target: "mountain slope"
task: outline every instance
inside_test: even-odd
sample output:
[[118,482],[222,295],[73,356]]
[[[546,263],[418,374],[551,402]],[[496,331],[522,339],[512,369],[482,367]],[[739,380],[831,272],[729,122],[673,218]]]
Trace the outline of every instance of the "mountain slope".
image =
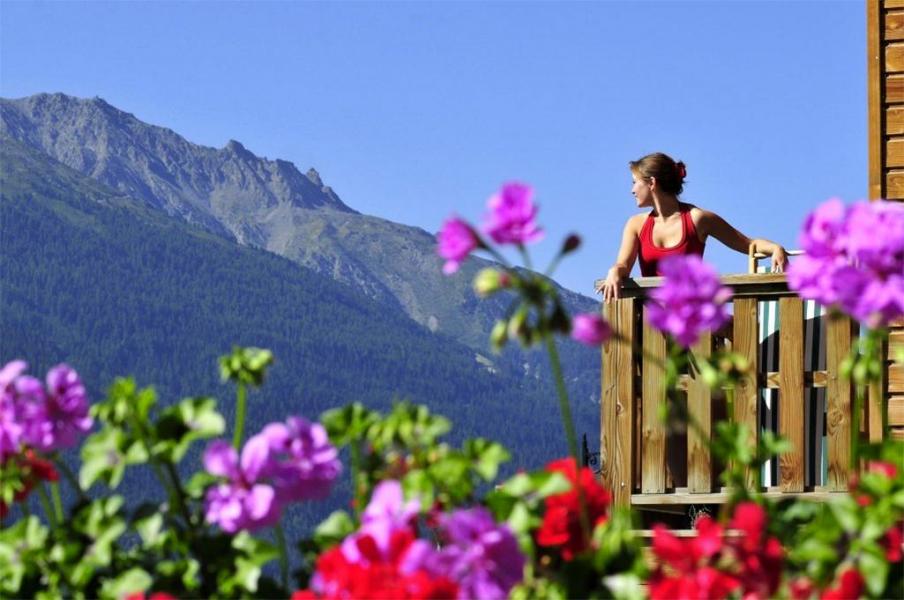
[[[469,287],[473,275],[486,261],[471,260],[457,277],[442,277],[432,235],[420,229],[357,213],[344,204],[313,169],[303,176],[290,162],[260,159],[233,140],[220,150],[192,144],[168,129],[149,125],[99,99],[83,100],[60,94],[41,94],[17,100],[0,100],[0,130],[86,175],[217,235],[237,240],[240,244],[267,249],[352,287],[359,294],[387,306],[399,306],[414,320],[437,334],[446,335],[486,355],[488,333],[493,323],[506,309],[505,298],[479,302]],[[564,361],[571,366],[571,390],[582,399],[599,398],[599,354],[571,343],[562,348]],[[497,368],[547,377],[539,354],[513,351],[492,359]],[[572,312],[596,310],[597,302],[562,289],[567,305]]]
[[[395,395],[409,397],[455,419],[457,434],[498,438],[515,452],[515,465],[534,466],[564,452],[553,393],[547,383],[487,370],[476,360],[472,349],[420,327],[398,309],[372,302],[362,302],[356,291],[271,253],[236,245],[229,240],[168,217],[53,160],[26,145],[4,137],[0,141],[0,283],[1,359],[24,356],[37,374],[57,361],[69,361],[83,374],[95,398],[115,375],[135,374],[140,384],[155,383],[166,403],[185,395],[211,393],[230,399],[231,391],[216,382],[215,358],[235,344],[271,347],[278,359],[263,390],[252,395],[249,430],[291,412],[312,416],[331,406],[358,399],[373,407],[386,407]],[[597,409],[587,402],[574,404],[579,423],[596,424]]]

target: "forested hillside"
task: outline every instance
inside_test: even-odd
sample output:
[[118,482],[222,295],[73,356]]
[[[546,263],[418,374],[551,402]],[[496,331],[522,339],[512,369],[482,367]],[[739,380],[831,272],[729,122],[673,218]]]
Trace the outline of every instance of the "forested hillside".
[[[354,290],[269,252],[242,246],[169,217],[66,167],[28,146],[5,137],[2,141],[2,202],[0,206],[1,358],[25,357],[37,374],[58,361],[69,361],[81,372],[95,397],[118,375],[133,374],[141,385],[154,383],[166,403],[187,395],[212,394],[219,398],[225,414],[231,415],[232,390],[217,381],[216,358],[236,344],[269,347],[278,359],[263,390],[252,394],[248,431],[293,412],[314,417],[326,408],[358,399],[373,407],[387,407],[397,396],[428,404],[433,410],[454,418],[456,436],[485,436],[500,440],[514,452],[513,466],[535,466],[565,452],[554,395],[547,383],[487,369],[477,362],[474,350],[416,324],[394,303],[361,302]],[[579,431],[598,432],[598,407],[584,399],[574,405]]]

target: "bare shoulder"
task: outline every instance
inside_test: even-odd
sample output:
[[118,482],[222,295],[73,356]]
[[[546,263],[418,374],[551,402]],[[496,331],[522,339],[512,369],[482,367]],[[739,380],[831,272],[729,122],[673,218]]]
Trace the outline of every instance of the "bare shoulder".
[[687,203],[692,220],[695,226],[706,226],[711,223],[712,223],[713,219],[718,218],[717,214],[709,210],[701,208],[695,205]]
[[629,231],[636,234],[640,232],[644,222],[648,216],[648,213],[642,213],[630,216],[625,225],[625,232]]

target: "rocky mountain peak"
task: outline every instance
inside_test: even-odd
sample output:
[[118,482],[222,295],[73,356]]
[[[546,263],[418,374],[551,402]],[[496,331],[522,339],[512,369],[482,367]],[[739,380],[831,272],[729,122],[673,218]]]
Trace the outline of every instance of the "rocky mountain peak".
[[307,178],[315,185],[320,188],[322,188],[324,184],[317,170],[311,167],[306,174]]

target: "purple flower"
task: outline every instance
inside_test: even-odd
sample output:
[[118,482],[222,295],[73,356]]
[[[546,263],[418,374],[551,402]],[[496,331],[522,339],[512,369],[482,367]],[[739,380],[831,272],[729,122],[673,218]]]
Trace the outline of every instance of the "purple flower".
[[611,337],[612,333],[610,325],[599,315],[592,313],[583,313],[574,316],[572,323],[571,337],[575,340],[588,346],[599,346],[604,343]]
[[225,477],[227,481],[210,487],[206,494],[206,519],[208,523],[217,524],[226,532],[231,533],[241,530],[251,530],[274,524],[279,520],[280,512],[274,488],[270,485],[258,481],[262,474],[269,466],[271,456],[267,439],[259,435],[248,440],[243,448],[240,461],[238,454],[230,444],[222,440],[213,441],[205,451],[203,459],[206,470],[214,475]]
[[536,225],[535,218],[539,208],[532,203],[533,189],[528,185],[516,182],[510,182],[503,185],[502,189],[488,200],[489,211],[483,229],[496,243],[503,244],[509,243],[521,245],[537,241],[543,237],[543,231]]
[[23,428],[17,417],[16,395],[14,383],[19,376],[27,369],[27,363],[21,360],[15,360],[6,364],[0,371],[0,464],[8,457],[18,453],[20,443],[23,433]]
[[375,487],[370,501],[361,518],[361,526],[357,532],[345,538],[341,547],[343,555],[350,563],[361,563],[365,561],[358,547],[358,540],[365,536],[372,537],[377,548],[383,556],[389,557],[391,535],[395,530],[410,528],[421,507],[418,500],[405,501],[401,484],[394,480],[387,480],[380,483]]
[[447,577],[459,584],[459,599],[477,598],[492,600],[506,598],[511,588],[522,580],[526,560],[510,530],[504,525],[497,525],[488,510],[482,507],[454,511],[440,518],[441,529],[446,543],[440,551],[432,553],[425,561],[424,568],[433,575]]
[[444,274],[450,275],[458,270],[461,264],[473,250],[479,246],[479,241],[470,226],[464,221],[457,217],[452,217],[444,222],[438,236],[437,253],[446,260],[442,270]]
[[47,393],[42,404],[34,412],[29,421],[28,437],[31,444],[36,448],[47,451],[71,447],[77,443],[80,436],[92,428],[93,420],[89,415],[89,404],[85,389],[77,373],[66,364],[60,364],[49,370],[46,377]]
[[294,416],[288,418],[285,424],[273,423],[266,426],[259,435],[266,439],[271,453],[268,473],[271,477],[281,502],[285,502],[324,497],[328,494],[331,486],[341,472],[341,463],[338,458],[338,451],[329,441],[326,431],[320,423],[312,423],[303,418]]
[[648,321],[655,328],[672,336],[681,346],[688,348],[695,343],[703,332],[715,330],[729,320],[726,303],[731,297],[731,290],[722,285],[715,270],[696,255],[668,257],[660,262],[660,270],[664,276],[664,283],[650,294],[653,301],[647,305]]
[[862,202],[846,207],[838,199],[831,199],[818,207],[806,218],[800,236],[800,244],[806,254],[793,262],[788,269],[788,284],[802,298],[814,300],[826,306],[834,306],[872,327],[883,326],[904,315],[904,205],[887,201]]

